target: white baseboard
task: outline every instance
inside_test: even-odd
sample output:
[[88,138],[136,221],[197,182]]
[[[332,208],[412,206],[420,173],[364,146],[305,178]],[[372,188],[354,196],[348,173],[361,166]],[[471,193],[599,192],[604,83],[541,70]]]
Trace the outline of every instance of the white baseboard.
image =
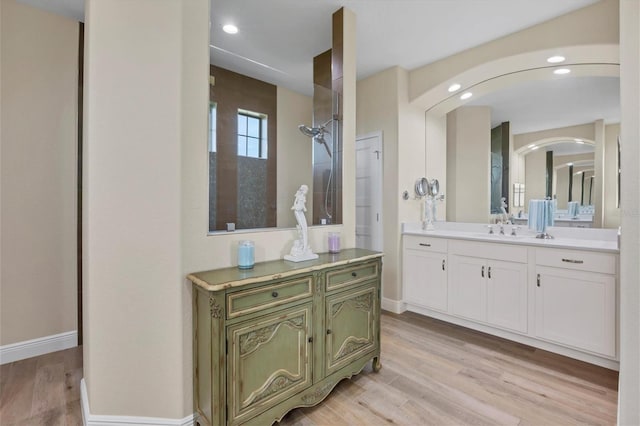
[[6,345],[0,347],[0,364],[4,364],[57,351],[71,348],[77,346],[77,330],[63,333]]
[[84,426],[193,426],[195,417],[193,414],[181,419],[147,417],[127,416],[101,415],[91,415],[89,407],[89,402],[87,390],[84,378],[80,382],[81,388],[81,407]]
[[381,308],[384,310],[389,311],[393,313],[400,314],[406,311],[406,304],[401,300],[395,300],[386,298],[382,298],[381,303]]

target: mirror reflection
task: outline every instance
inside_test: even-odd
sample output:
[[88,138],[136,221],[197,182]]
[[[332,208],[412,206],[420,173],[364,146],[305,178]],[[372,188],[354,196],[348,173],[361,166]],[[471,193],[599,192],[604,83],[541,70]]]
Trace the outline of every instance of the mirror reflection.
[[[246,52],[235,52],[233,39],[222,34],[222,20],[225,14],[213,14],[210,37],[209,146],[209,232],[224,232],[265,228],[288,228],[297,226],[291,207],[296,190],[302,185],[309,187],[306,216],[307,223],[314,224],[342,224],[341,199],[342,162],[340,113],[341,107],[341,80],[335,76],[341,69],[341,57],[332,51],[343,52],[329,43],[323,52],[301,52],[298,63],[309,68],[308,85],[296,84],[297,92],[283,86],[283,75],[287,72],[259,62],[259,52],[254,52],[248,57]],[[212,9],[238,15],[237,6],[226,0],[212,0]],[[332,29],[332,15],[326,18],[328,37],[334,36],[334,43],[340,43],[341,28]]]
[[[581,76],[571,78],[522,82],[477,98],[448,113],[446,118],[447,134],[447,189],[450,202],[447,206],[447,220],[477,222],[504,221],[503,205],[511,222],[526,223],[529,201],[533,199],[553,199],[557,206],[555,226],[604,227],[619,227],[619,211],[617,202],[618,180],[618,152],[617,141],[620,129],[619,77],[607,76]],[[465,188],[473,200],[464,200],[457,196],[456,188]],[[482,190],[482,179],[488,180],[489,189]],[[479,190],[474,189],[479,180]]]

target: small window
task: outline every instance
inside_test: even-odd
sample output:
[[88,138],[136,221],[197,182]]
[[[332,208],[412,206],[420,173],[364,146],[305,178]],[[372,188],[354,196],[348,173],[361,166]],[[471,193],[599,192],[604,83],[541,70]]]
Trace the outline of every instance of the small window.
[[237,132],[238,156],[242,156],[263,159],[267,159],[267,116],[263,114],[248,111],[239,109],[237,119],[238,127]]
[[217,150],[216,134],[217,106],[216,102],[210,102],[209,111],[209,152],[216,152]]

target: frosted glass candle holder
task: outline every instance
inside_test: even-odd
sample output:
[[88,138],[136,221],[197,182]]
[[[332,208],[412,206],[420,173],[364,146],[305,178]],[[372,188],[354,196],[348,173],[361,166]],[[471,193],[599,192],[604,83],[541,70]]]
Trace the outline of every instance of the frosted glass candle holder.
[[238,269],[250,269],[254,267],[255,260],[254,253],[254,242],[249,240],[244,240],[238,242]]
[[335,232],[330,232],[328,235],[328,249],[329,253],[338,253],[340,250],[340,234]]

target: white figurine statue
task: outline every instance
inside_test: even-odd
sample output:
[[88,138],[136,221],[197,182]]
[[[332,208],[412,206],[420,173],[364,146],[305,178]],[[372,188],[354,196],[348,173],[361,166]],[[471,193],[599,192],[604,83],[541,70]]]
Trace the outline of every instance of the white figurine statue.
[[296,191],[295,198],[292,208],[297,221],[298,239],[294,240],[293,245],[289,254],[284,256],[285,261],[286,260],[297,262],[315,259],[319,257],[318,255],[313,253],[308,241],[308,229],[305,215],[306,209],[306,195],[308,191],[307,185],[301,185],[299,189]]

